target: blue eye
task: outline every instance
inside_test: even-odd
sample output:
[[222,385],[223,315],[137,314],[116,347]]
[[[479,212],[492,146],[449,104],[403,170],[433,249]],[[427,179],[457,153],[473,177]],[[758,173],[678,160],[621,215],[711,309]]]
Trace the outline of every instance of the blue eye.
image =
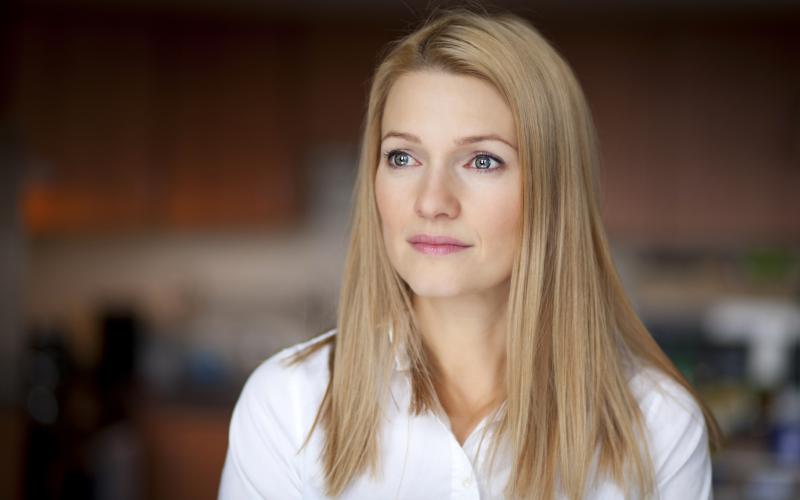
[[[408,165],[410,162],[412,157],[407,153],[403,151],[397,150],[393,150],[383,154],[391,168],[397,168]],[[397,162],[393,161],[397,159]]]
[[[472,160],[472,164],[476,166],[476,170],[483,172],[489,172],[500,169],[504,163],[500,159],[491,155],[484,153],[480,153],[475,156]],[[492,162],[493,162],[497,165],[492,168]]]

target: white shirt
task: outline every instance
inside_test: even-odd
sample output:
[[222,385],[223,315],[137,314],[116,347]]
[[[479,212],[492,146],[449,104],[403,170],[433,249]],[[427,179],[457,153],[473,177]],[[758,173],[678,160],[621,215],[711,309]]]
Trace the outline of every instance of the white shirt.
[[[317,427],[308,444],[300,453],[296,453],[310,428],[328,381],[328,345],[317,351],[300,364],[287,368],[282,361],[309,344],[335,334],[335,328],[309,340],[284,349],[261,363],[248,378],[234,409],[230,425],[229,442],[219,490],[219,500],[252,499],[324,499],[322,466],[317,461],[322,445],[321,427]],[[490,477],[482,469],[489,457],[489,431],[482,447],[478,447],[483,428],[494,423],[487,415],[460,446],[453,434],[447,416],[431,413],[415,416],[408,411],[411,391],[406,358],[397,357],[391,391],[397,404],[388,404],[386,425],[380,446],[382,479],[376,481],[367,472],[351,483],[340,499],[452,499],[500,499],[510,471],[509,453],[499,451]],[[705,423],[701,411],[689,393],[670,378],[651,368],[638,370],[628,381],[645,417],[659,497],[666,500],[712,499],[711,481],[712,473]],[[611,481],[592,485],[583,498],[595,500],[623,500],[623,492]]]

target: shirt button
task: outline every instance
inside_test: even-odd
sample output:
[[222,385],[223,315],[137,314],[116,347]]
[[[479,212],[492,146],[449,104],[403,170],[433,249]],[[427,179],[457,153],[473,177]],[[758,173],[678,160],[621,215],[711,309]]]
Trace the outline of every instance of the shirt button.
[[472,482],[471,478],[465,478],[462,482],[462,484],[465,488],[471,486]]

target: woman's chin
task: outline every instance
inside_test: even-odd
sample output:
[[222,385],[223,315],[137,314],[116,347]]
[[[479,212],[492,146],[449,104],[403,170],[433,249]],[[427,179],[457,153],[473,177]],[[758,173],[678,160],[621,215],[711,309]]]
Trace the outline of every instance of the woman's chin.
[[459,286],[452,280],[443,279],[439,280],[433,280],[429,278],[408,282],[410,287],[414,294],[420,297],[431,298],[444,298],[457,296],[463,293],[463,288]]

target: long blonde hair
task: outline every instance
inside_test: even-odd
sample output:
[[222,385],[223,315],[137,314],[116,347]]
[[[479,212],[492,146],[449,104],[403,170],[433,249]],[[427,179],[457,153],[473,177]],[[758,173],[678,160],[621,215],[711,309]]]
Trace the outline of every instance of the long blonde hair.
[[[523,183],[522,241],[512,271],[507,308],[505,402],[499,415],[494,451],[503,437],[512,445],[513,465],[505,492],[508,498],[551,498],[559,485],[570,499],[582,498],[595,450],[599,450],[598,470],[641,497],[653,491],[654,475],[648,451],[637,446],[645,432],[641,412],[627,384],[625,362],[630,359],[659,369],[689,391],[704,413],[712,450],[719,447],[722,437],[713,414],[652,338],[630,305],[614,267],[599,210],[597,178],[598,158],[594,126],[583,92],[568,65],[533,26],[515,14],[478,12],[461,8],[434,11],[416,31],[392,43],[373,75],[365,119],[351,217],[351,231],[340,296],[336,335],[314,344],[294,357],[295,364],[326,344],[330,346],[330,381],[304,446],[320,423],[325,433],[321,458],[327,496],[338,497],[354,478],[368,470],[377,475],[383,395],[387,393],[397,345],[404,346],[410,365],[412,395],[410,412],[417,414],[439,407],[429,357],[418,330],[409,288],[391,266],[383,243],[373,181],[379,158],[381,116],[390,88],[402,73],[430,69],[477,77],[491,83],[506,100],[514,115]],[[386,334],[388,327],[399,342],[391,342]]]

